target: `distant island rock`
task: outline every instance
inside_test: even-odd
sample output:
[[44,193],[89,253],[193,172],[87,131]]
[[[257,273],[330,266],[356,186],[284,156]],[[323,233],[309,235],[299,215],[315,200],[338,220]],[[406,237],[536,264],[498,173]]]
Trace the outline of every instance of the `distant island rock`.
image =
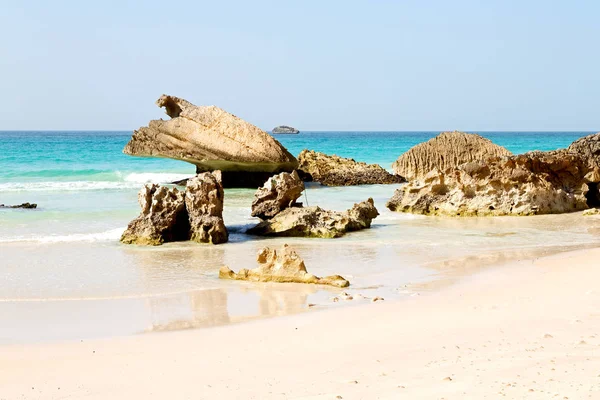
[[278,126],[274,128],[273,127],[272,133],[275,134],[298,134],[300,131],[297,129],[289,126],[281,125],[283,126]]

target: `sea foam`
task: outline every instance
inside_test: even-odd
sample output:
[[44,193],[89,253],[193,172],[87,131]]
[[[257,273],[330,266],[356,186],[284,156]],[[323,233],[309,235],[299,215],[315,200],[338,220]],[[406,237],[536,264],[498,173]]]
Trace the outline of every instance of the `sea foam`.
[[113,241],[118,240],[125,229],[124,227],[122,228],[117,228],[101,232],[87,233],[81,233],[65,235],[43,235],[21,236],[17,236],[5,238],[0,238],[0,243],[21,242],[53,243],[72,242],[90,242]]

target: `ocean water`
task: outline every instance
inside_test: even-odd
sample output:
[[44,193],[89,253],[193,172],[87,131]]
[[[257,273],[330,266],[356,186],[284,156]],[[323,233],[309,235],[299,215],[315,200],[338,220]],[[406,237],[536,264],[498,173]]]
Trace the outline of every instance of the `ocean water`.
[[[600,244],[600,220],[575,214],[524,218],[478,218],[456,219],[430,218],[390,212],[384,205],[399,185],[378,185],[329,189],[313,183],[307,186],[305,203],[342,211],[371,196],[381,214],[371,228],[339,239],[268,239],[245,236],[244,229],[258,221],[249,215],[253,189],[226,189],[224,219],[230,233],[230,243],[215,246],[179,242],[152,248],[122,245],[117,240],[129,221],[138,215],[137,192],[144,182],[166,183],[195,174],[193,165],[168,159],[138,158],[121,154],[131,132],[0,132],[0,204],[38,203],[38,210],[0,209],[0,319],[12,322],[0,328],[0,343],[113,335],[217,325],[261,317],[306,311],[308,303],[331,305],[337,289],[297,285],[257,284],[218,281],[217,270],[224,264],[234,269],[255,267],[255,253],[263,246],[280,246],[283,242],[292,244],[305,260],[309,271],[318,275],[342,274],[352,281],[351,291],[369,296],[400,297],[408,294],[405,286],[466,269]],[[438,132],[303,132],[298,135],[276,135],[277,139],[295,155],[305,148],[379,164],[389,169],[394,160],[409,148],[438,134]],[[563,148],[589,132],[479,132],[515,153]]]

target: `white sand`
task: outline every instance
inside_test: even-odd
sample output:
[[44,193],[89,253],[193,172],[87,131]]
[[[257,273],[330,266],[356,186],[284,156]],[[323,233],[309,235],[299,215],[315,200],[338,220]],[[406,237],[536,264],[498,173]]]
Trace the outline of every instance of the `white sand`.
[[533,399],[600,399],[600,251],[596,249],[516,264],[485,272],[433,293],[395,302],[379,302],[357,307],[341,308],[224,327],[78,342],[0,347],[0,399],[405,399],[477,399],[494,398]]

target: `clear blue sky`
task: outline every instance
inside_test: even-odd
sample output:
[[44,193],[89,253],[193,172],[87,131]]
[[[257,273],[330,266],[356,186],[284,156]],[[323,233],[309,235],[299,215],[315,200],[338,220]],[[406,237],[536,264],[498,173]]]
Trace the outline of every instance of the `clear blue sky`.
[[600,130],[600,1],[433,1],[183,1],[126,1],[0,0],[0,130],[23,129],[90,129],[131,130],[165,115],[153,103],[163,92],[183,97],[197,104],[215,104],[263,128],[286,124],[305,130]]

